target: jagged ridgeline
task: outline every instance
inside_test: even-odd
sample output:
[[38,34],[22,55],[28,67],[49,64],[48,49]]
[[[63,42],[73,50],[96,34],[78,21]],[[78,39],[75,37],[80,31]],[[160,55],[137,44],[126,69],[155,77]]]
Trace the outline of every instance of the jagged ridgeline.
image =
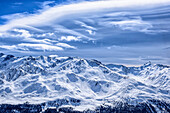
[[149,62],[139,67],[127,67],[122,65],[108,64],[103,64],[96,60],[90,60],[74,57],[59,57],[56,55],[43,56],[35,57],[32,56],[16,57],[12,55],[5,55],[0,52],[0,100],[1,104],[0,108],[1,112],[61,112],[95,112],[100,113],[119,112],[136,112],[140,113],[147,112],[170,112],[170,107],[169,103],[170,93],[170,67],[165,65],[157,64],[153,64]]

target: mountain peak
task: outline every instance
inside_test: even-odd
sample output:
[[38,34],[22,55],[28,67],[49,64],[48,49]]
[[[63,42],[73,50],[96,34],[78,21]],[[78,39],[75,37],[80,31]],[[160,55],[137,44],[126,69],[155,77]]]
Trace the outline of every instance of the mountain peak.
[[0,57],[4,55],[3,53],[0,53]]
[[151,66],[152,65],[151,61],[149,61],[145,63],[144,66],[145,67]]

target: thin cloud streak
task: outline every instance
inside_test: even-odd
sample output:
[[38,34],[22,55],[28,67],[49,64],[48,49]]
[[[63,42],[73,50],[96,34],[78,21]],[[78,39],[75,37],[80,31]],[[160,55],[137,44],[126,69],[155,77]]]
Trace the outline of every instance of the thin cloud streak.
[[54,45],[40,44],[23,43],[16,45],[9,45],[11,46],[7,45],[1,45],[0,48],[2,48],[7,49],[11,51],[16,50],[20,50],[29,51],[30,49],[44,51],[62,51],[63,49],[64,48]]

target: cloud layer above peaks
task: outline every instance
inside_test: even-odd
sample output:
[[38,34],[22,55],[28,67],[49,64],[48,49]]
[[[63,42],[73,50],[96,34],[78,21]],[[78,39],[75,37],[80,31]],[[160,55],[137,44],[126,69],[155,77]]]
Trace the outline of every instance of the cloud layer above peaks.
[[[41,52],[46,52],[46,54],[51,54],[55,53],[60,55],[77,56],[88,58],[93,58],[94,56],[105,62],[115,62],[111,58],[114,52],[116,54],[115,58],[119,58],[118,63],[124,63],[128,62],[129,57],[138,58],[150,56],[158,57],[163,60],[159,62],[167,62],[167,58],[169,61],[169,56],[162,53],[166,52],[164,48],[167,48],[170,41],[168,37],[170,32],[169,23],[170,20],[169,11],[170,0],[144,0],[140,1],[134,0],[89,0],[91,1],[79,0],[74,1],[70,0],[66,0],[65,2],[61,3],[54,1],[35,2],[39,7],[39,9],[35,9],[33,13],[27,12],[0,15],[0,23],[3,19],[3,21],[0,25],[0,37],[1,41],[0,50],[4,52],[5,51],[14,53],[19,53],[20,55],[30,53],[35,54]],[[104,55],[99,54],[102,49],[108,55]],[[121,57],[125,51],[128,51],[126,57]],[[153,47],[158,46],[159,52],[155,51]],[[17,1],[14,5],[26,4],[23,2],[18,4]],[[150,48],[147,50],[143,50],[145,49],[141,47]],[[95,50],[94,54],[90,53]],[[137,50],[136,54],[133,53]],[[139,63],[144,61],[140,60]],[[135,49],[138,48],[139,50]]]

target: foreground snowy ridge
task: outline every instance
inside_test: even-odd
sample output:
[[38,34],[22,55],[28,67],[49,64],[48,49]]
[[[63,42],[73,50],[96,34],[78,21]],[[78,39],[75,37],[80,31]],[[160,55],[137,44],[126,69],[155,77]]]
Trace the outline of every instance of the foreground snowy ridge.
[[152,64],[149,62],[139,67],[128,67],[121,65],[108,64],[106,65],[96,60],[90,60],[73,57],[59,57],[56,55],[34,57],[30,56],[20,57],[15,57],[12,55],[5,55],[1,53],[0,54],[0,104],[22,104],[28,102],[34,104],[46,103],[46,107],[53,107],[54,104],[60,106],[66,107],[71,106],[79,110],[89,109],[93,109],[98,106],[105,104],[110,105],[115,102],[123,102],[128,103],[133,105],[153,99],[167,102],[168,104],[170,101],[170,67],[168,66],[157,64]]

